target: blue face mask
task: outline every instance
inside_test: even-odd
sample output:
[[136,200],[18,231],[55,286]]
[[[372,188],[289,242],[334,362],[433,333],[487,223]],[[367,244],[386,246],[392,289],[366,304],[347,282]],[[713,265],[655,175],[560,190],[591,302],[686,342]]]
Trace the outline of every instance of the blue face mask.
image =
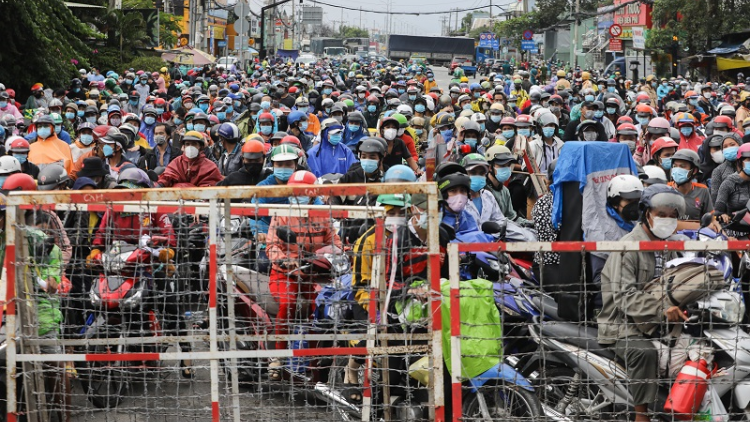
[[543,135],[544,137],[549,138],[553,136],[554,136],[555,130],[555,128],[553,127],[543,127],[542,129]]
[[155,117],[151,116],[146,116],[144,119],[144,123],[147,125],[153,125],[155,122]]
[[611,93],[614,93],[616,91],[615,87],[609,86],[611,87],[607,87],[607,91]]
[[40,138],[44,139],[48,138],[51,134],[52,132],[51,128],[47,127],[41,127],[37,129],[37,134]]
[[334,146],[338,145],[341,142],[342,138],[342,134],[340,133],[336,133],[338,134],[334,134],[330,135],[328,139],[330,144],[334,145]]
[[89,123],[95,124],[97,119],[96,116],[88,116],[90,117],[86,117],[86,121]]
[[183,123],[184,122],[180,119],[176,117],[173,120],[173,121],[175,125],[179,125]]
[[421,136],[423,133],[424,132],[423,129],[414,129],[416,134],[419,136]]
[[723,154],[725,158],[725,160],[732,162],[736,161],[737,157],[737,152],[739,148],[740,147],[731,147],[727,148],[723,148]]
[[307,196],[290,196],[292,197],[288,197],[289,203],[293,205],[306,205],[310,203],[310,198]]
[[377,106],[375,105],[368,105],[367,109],[368,111],[368,112],[372,113],[376,112],[377,108]]
[[469,103],[465,104],[462,107],[463,110],[470,110],[472,109],[472,105]]
[[509,179],[511,175],[511,168],[509,167],[502,167],[498,169],[496,169],[495,176],[497,180],[501,183],[503,183]]
[[465,138],[464,141],[464,143],[468,145],[473,149],[475,149],[477,144],[477,139],[473,138]]
[[693,128],[691,127],[681,127],[680,130],[681,134],[685,136],[686,137],[690,137],[693,132]]
[[745,162],[743,167],[743,171],[746,175],[750,176],[750,162]]
[[299,128],[303,132],[307,130],[309,123],[306,121],[300,123]]
[[208,103],[201,103],[200,102],[199,107],[204,113],[207,112],[209,106]]
[[83,117],[84,115],[84,111],[78,111],[77,114],[78,117]]
[[470,182],[470,189],[474,192],[478,192],[483,188],[485,187],[486,183],[486,177],[484,176],[470,176],[471,181]]
[[186,128],[189,132],[190,131],[194,130],[194,124],[190,122],[186,124]]
[[206,125],[204,124],[194,124],[194,130],[202,133],[203,132],[206,130]]
[[690,105],[697,106],[698,104],[698,100],[696,99],[690,99],[689,102]]
[[410,101],[415,101],[416,99],[416,95],[409,95],[408,97]]
[[367,159],[364,159],[360,160],[361,167],[362,167],[365,173],[370,174],[371,174],[377,170],[378,166],[378,160]]
[[125,84],[127,85],[131,85],[133,82],[133,80],[129,79],[125,79]]
[[132,106],[137,106],[139,103],[139,101],[137,100],[129,100],[129,104]]
[[405,89],[401,88],[399,88],[398,91],[399,94],[403,94],[405,93]]
[[661,161],[661,165],[663,169],[668,171],[671,170],[672,166],[672,159],[670,158],[662,158]]
[[102,149],[103,155],[106,157],[111,157],[114,153],[114,148],[110,145],[104,145]]
[[616,108],[607,107],[606,110],[607,114],[608,114],[612,115],[616,113]]
[[328,88],[327,89],[323,89],[323,94],[326,95],[330,95],[332,93],[332,89]]
[[474,98],[479,98],[481,96],[481,92],[474,92],[473,94]]
[[595,111],[594,116],[596,117],[594,118],[601,119],[603,117],[604,113],[604,111]]
[[71,120],[75,118],[76,114],[73,112],[66,112],[65,114],[65,118],[69,120]]
[[431,82],[435,81],[434,80],[434,77],[430,77],[427,79]]
[[480,132],[484,132],[486,130],[486,126],[485,123],[480,123]]
[[649,120],[647,117],[643,117],[637,116],[636,119],[641,126],[644,126],[648,124]]
[[13,154],[13,157],[17,159],[20,164],[24,164],[27,160],[27,155],[25,154]]
[[301,112],[302,113],[303,113],[307,114],[308,110],[308,107],[298,107],[297,110]]
[[586,95],[584,98],[585,101],[594,101],[595,97],[592,95]]
[[750,128],[746,128],[748,129],[745,129],[744,134],[746,135],[750,135]]
[[422,104],[416,104],[414,108],[415,112],[419,113],[423,113],[426,109],[426,106]]
[[217,118],[221,121],[225,121],[226,119],[226,112],[217,112]]
[[689,175],[690,171],[682,168],[676,168],[676,167],[671,169],[671,175],[674,182],[679,185],[686,183],[689,179]]
[[518,134],[521,136],[526,136],[526,137],[530,136],[530,129],[518,129]]
[[447,141],[453,138],[453,130],[451,129],[448,129],[440,131],[440,133],[444,140]]
[[515,131],[513,130],[504,130],[506,131],[502,131],[501,135],[507,140],[509,140],[513,138],[515,134]]
[[156,108],[156,111],[157,115],[162,115],[164,113],[164,109],[162,108]]
[[348,126],[348,130],[353,133],[355,133],[359,131],[361,127],[362,126],[349,124]]
[[499,123],[501,121],[502,117],[501,115],[490,115],[490,120],[495,123]]
[[88,146],[92,144],[94,139],[93,140],[93,135],[89,134],[81,134],[79,138],[81,143],[85,145],[86,146]]
[[285,182],[289,180],[294,171],[294,169],[286,168],[274,168],[273,173],[275,178],[277,178],[277,179]]
[[269,110],[271,106],[270,102],[266,101],[262,101],[264,102],[261,102],[260,107],[265,110]]
[[265,126],[260,126],[260,130],[262,134],[266,135],[270,135],[272,131],[273,127],[271,126],[263,125]]

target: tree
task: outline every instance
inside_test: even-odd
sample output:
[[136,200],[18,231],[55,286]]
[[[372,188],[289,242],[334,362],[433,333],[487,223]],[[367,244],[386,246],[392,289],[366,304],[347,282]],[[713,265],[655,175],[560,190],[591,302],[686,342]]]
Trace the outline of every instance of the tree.
[[338,36],[342,38],[369,38],[369,33],[367,30],[352,26],[348,26],[342,25],[339,30]]
[[104,17],[104,27],[105,31],[108,35],[108,46],[115,47],[119,50],[120,57],[120,61],[124,63],[126,55],[137,55],[137,48],[143,48],[150,39],[150,37],[144,29],[145,25],[142,15],[138,13],[131,13],[118,9],[109,9]]
[[0,36],[4,43],[0,51],[0,79],[6,86],[17,88],[19,100],[34,82],[42,82],[45,86],[67,86],[71,77],[77,75],[76,68],[88,66],[88,60],[91,50],[83,41],[97,37],[95,32],[75,17],[62,0],[4,0],[2,4],[2,13],[0,13]]

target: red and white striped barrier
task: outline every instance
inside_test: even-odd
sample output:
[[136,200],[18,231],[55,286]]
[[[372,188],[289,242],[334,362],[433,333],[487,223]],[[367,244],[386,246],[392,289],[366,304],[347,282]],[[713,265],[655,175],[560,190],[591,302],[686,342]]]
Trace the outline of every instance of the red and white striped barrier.
[[458,252],[494,252],[498,251],[513,252],[590,252],[594,251],[607,252],[650,251],[740,251],[750,250],[750,240],[708,241],[685,240],[687,241],[603,241],[597,242],[575,241],[541,242],[508,242],[486,243],[463,243],[458,245]]

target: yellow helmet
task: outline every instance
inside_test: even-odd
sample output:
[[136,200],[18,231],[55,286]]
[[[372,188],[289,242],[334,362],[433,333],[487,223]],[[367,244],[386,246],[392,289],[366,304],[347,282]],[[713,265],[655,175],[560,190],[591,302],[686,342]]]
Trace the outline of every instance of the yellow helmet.
[[563,77],[563,79],[566,75],[565,71],[563,70],[558,70],[557,75],[559,77]]
[[589,80],[591,76],[589,72],[584,72],[586,71],[582,72],[582,80]]
[[750,92],[746,91],[743,90],[740,94],[740,102],[743,102],[748,99],[749,96],[750,98]]
[[655,75],[651,74],[646,77],[646,81],[649,82],[656,79]]
[[462,76],[460,79],[460,82],[464,83],[468,83],[469,81],[467,77],[466,76]]

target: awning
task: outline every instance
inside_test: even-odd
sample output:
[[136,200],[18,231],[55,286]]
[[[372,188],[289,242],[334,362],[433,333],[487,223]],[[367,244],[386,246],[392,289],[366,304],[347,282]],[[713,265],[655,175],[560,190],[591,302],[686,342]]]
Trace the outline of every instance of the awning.
[[81,3],[69,2],[65,2],[66,7],[71,8],[95,8],[106,9],[106,7],[97,5],[85,4]]
[[750,61],[742,59],[738,59],[734,58],[733,59],[718,57],[716,57],[717,69],[720,71],[724,71],[733,69],[750,68]]
[[728,45],[723,44],[706,52],[709,54],[729,54],[737,52],[743,45],[743,43],[734,44]]

